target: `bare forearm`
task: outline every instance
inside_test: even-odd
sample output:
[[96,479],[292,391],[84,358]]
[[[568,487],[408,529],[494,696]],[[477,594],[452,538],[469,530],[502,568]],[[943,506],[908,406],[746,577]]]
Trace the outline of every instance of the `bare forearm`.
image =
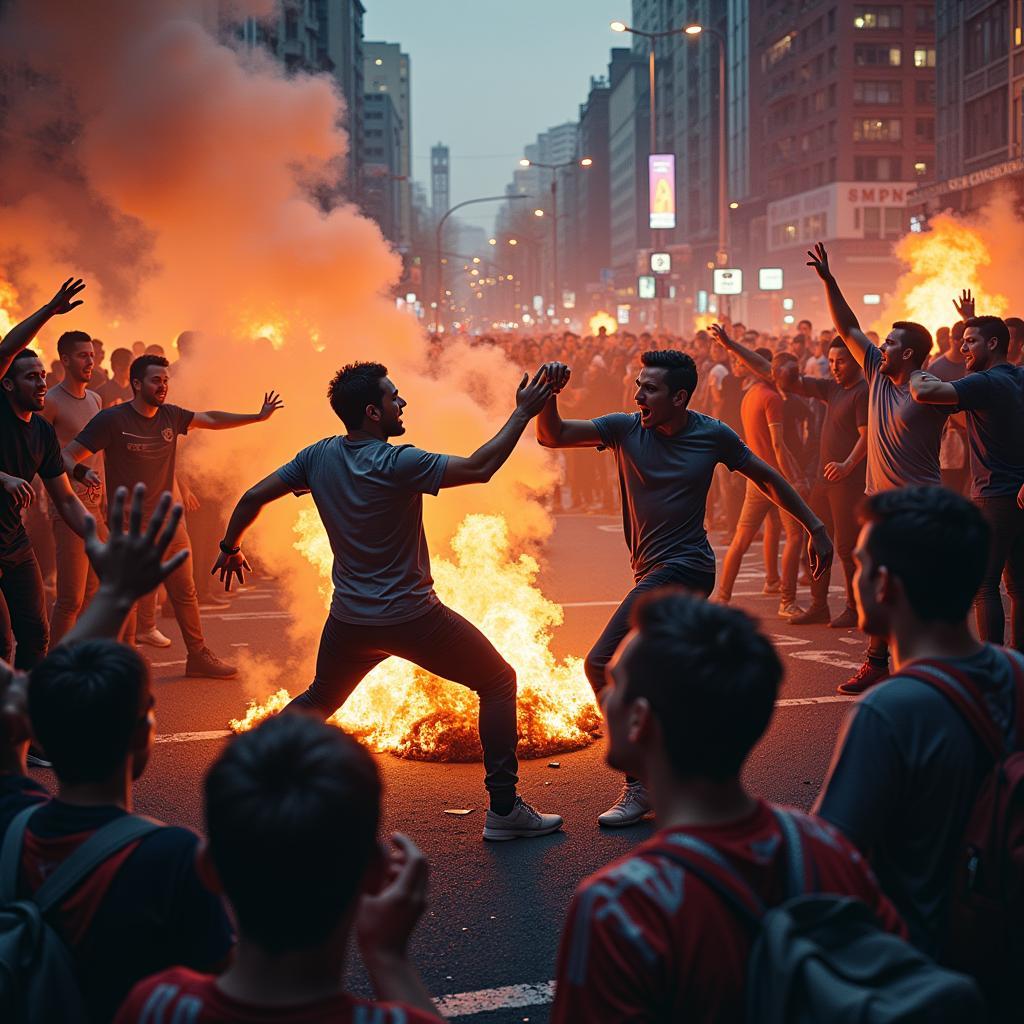
[[499,468],[507,461],[529,422],[529,418],[517,409],[512,414],[506,423],[493,438],[480,447],[470,456],[468,461],[480,474],[484,482],[488,481]]
[[225,531],[224,542],[228,547],[238,547],[244,535],[255,521],[263,507],[262,503],[251,496],[247,491],[236,505],[233,511]]
[[261,414],[253,414],[233,413],[215,410],[208,410],[202,414],[202,419],[195,424],[202,428],[215,430],[228,429],[252,424],[261,421]]
[[438,1011],[417,969],[404,957],[388,957],[364,953],[364,962],[378,1000],[404,1003],[414,1007],[422,1012],[439,1016]]
[[561,433],[562,421],[558,409],[556,396],[552,396],[537,417],[536,422],[536,432],[539,443],[543,446],[557,446]]
[[50,306],[46,305],[13,327],[7,334],[0,343],[0,376],[6,374],[15,356],[29,345],[39,331],[54,316]]
[[867,443],[866,436],[866,431],[860,434],[852,450],[845,460],[850,467],[855,466],[866,458],[866,447]]
[[738,341],[730,338],[727,343],[728,347],[749,367],[760,377],[770,383],[772,382],[772,371],[771,362]]
[[88,513],[77,495],[72,493],[58,502],[58,512],[64,520],[79,537],[85,538],[85,517]]
[[863,366],[864,350],[859,322],[846,300],[834,276],[830,274],[824,281],[830,314],[835,327],[858,362]]
[[793,487],[780,473],[770,467],[766,467],[767,472],[752,481],[761,491],[781,509],[796,518],[810,535],[824,529],[824,525]]
[[126,619],[134,603],[130,597],[121,592],[116,588],[102,584],[78,618],[74,626],[60,641],[61,645],[90,639],[107,638],[116,639],[119,635]]

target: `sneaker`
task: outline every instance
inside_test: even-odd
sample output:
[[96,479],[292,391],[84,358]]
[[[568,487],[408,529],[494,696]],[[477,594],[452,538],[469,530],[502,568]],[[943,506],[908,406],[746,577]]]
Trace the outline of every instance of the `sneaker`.
[[771,581],[767,579],[763,586],[762,593],[764,595],[772,595],[779,594],[781,589],[781,581],[777,580]]
[[830,627],[834,629],[849,629],[856,628],[858,624],[858,616],[855,608],[847,606],[842,613],[830,622]]
[[597,819],[599,825],[607,827],[623,827],[637,823],[652,809],[645,785],[640,781],[631,782],[627,781],[615,803],[606,811],[599,815]]
[[778,610],[778,617],[782,619],[786,619],[791,621],[795,618],[806,614],[805,610],[795,601],[785,601],[781,601]]
[[876,684],[889,677],[890,673],[888,667],[878,666],[866,661],[854,676],[837,686],[837,692],[846,695],[859,695]]
[[507,815],[500,815],[489,809],[486,814],[483,836],[484,840],[503,841],[547,835],[560,829],[564,821],[560,815],[540,813],[520,797],[517,797],[512,809]]
[[828,624],[831,618],[830,611],[827,605],[824,605],[816,607],[812,605],[808,610],[799,615],[792,616],[789,621],[794,625],[824,624]]
[[154,628],[140,633],[136,633],[136,644],[145,644],[160,648],[165,648],[171,646],[172,642],[170,638],[163,634],[158,628]]
[[195,677],[228,678],[237,676],[237,667],[220,659],[204,646],[197,651],[189,653],[187,657],[185,675]]
[[31,743],[26,756],[26,762],[29,767],[48,769],[52,769],[52,763],[44,755],[42,749],[36,746],[35,743]]

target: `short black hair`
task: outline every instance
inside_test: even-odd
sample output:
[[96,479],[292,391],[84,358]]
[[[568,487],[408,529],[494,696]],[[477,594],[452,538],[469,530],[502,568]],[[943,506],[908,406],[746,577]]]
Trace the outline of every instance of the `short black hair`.
[[232,739],[208,771],[205,782],[205,813],[210,852],[219,877],[244,935],[267,952],[278,953],[314,948],[326,940],[355,901],[377,848],[381,790],[378,770],[372,757],[358,742],[340,730],[299,712],[277,716]]
[[1010,333],[1006,322],[1001,317],[990,315],[983,315],[969,318],[964,323],[966,328],[978,328],[985,340],[995,339],[997,343],[996,350],[999,354],[1005,356],[1008,350],[1010,338]]
[[872,526],[867,538],[867,549],[874,566],[883,566],[902,583],[913,612],[923,620],[957,624],[966,616],[981,582],[988,562],[991,537],[990,528],[978,508],[965,498],[941,486],[914,486],[880,492],[865,499],[861,509],[861,522]]
[[381,382],[388,374],[387,366],[376,362],[353,362],[339,369],[328,385],[327,393],[332,409],[349,430],[356,430],[362,427],[368,405],[382,408]]
[[31,359],[42,359],[37,352],[27,348],[20,351],[14,355],[8,368],[4,375],[4,379],[13,376],[15,372],[16,365],[20,360]]
[[110,356],[110,364],[112,369],[116,371],[123,367],[129,367],[133,359],[132,351],[126,348],[120,347],[114,349]]
[[848,352],[849,352],[848,346],[842,336],[837,333],[831,340],[827,350],[831,351],[833,349],[840,348]]
[[143,354],[133,360],[129,369],[129,377],[130,383],[137,380],[143,381],[147,372],[150,367],[157,366],[163,368],[169,367],[169,362],[165,357],[152,354]]
[[1005,322],[1010,330],[1019,333],[1024,333],[1024,320],[1017,317],[1005,317]]
[[33,733],[45,751],[59,780],[64,784],[98,783],[109,779],[129,754],[132,736],[146,710],[141,703],[149,685],[149,666],[135,649],[109,639],[94,639],[56,647],[32,670],[28,685],[28,707]]
[[644,367],[666,369],[665,380],[671,396],[682,390],[687,392],[687,403],[692,397],[697,385],[698,376],[695,362],[689,354],[672,349],[644,351],[641,356],[641,362]]
[[57,349],[58,355],[62,356],[69,355],[77,344],[84,343],[93,343],[93,339],[87,332],[80,330],[73,330],[62,333],[58,339],[57,344]]
[[771,643],[744,612],[708,602],[679,589],[663,589],[641,598],[634,607],[631,621],[638,634],[629,649],[625,666],[627,701],[646,697],[662,730],[673,771],[679,778],[694,777],[722,780],[734,777],[770,721],[783,672],[781,662]]
[[931,352],[933,345],[931,333],[923,326],[915,322],[907,321],[893,322],[892,328],[903,332],[904,336],[902,340],[903,347],[910,349],[913,354],[915,363],[921,367]]

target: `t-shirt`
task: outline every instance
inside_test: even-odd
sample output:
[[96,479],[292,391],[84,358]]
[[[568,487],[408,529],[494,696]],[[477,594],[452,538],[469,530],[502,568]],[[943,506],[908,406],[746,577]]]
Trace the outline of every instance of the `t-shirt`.
[[87,388],[94,391],[98,391],[109,379],[109,375],[107,371],[98,366],[94,366],[90,381],[87,385]]
[[111,496],[122,485],[131,492],[137,482],[143,482],[146,487],[145,507],[148,511],[154,508],[163,492],[173,490],[177,437],[187,433],[195,414],[191,411],[169,404],[161,405],[153,417],[142,416],[129,402],[104,409],[95,416],[78,435],[76,441],[92,452],[104,451],[106,488]]
[[96,390],[101,400],[103,409],[114,405],[129,402],[133,399],[134,393],[130,383],[122,387],[115,378],[113,376]]
[[1003,363],[984,371],[973,372],[953,383],[959,403],[958,408],[967,412],[967,426],[972,482],[971,497],[1015,496],[1024,482],[1024,368]]
[[[818,482],[827,484],[823,474],[824,466],[831,462],[842,462],[848,457],[859,439],[859,429],[868,425],[868,386],[862,378],[846,389],[833,379],[823,380],[804,376],[801,381],[803,393],[824,402],[826,410],[820,437],[820,453],[818,471]],[[847,479],[864,479],[866,471],[866,462],[862,460]]]
[[265,1007],[241,1002],[223,993],[217,986],[215,977],[176,967],[142,981],[131,991],[114,1020],[116,1024],[171,1024],[176,1021],[191,1024],[243,1024],[397,1024],[438,1024],[441,1018],[404,1004],[365,1001],[346,994],[292,1006]]
[[[44,416],[54,427],[59,445],[63,448],[76,436],[102,407],[99,393],[87,389],[83,397],[79,399],[70,394],[61,384],[47,392]],[[101,503],[101,493],[97,490],[88,488],[77,480],[71,479],[72,487],[83,504],[94,510]],[[82,461],[87,467],[99,472],[101,468],[100,456],[95,454]],[[50,518],[58,518],[59,514],[51,502]]]
[[[57,477],[64,473],[61,451],[53,426],[34,412],[26,423],[15,414],[6,396],[0,396],[0,472],[29,481],[38,473],[41,478],[48,479]],[[18,558],[30,549],[30,543],[22,521],[21,510],[6,489],[0,488],[0,559]]]
[[[759,801],[752,815],[720,826],[663,829],[630,853],[595,873],[580,885],[571,904],[560,947],[552,1024],[685,1021],[689,1024],[738,1024],[745,1020],[745,976],[751,941],[749,927],[710,885],[658,851],[671,846],[674,836],[691,836],[713,846],[770,907],[785,899],[786,855],[779,826],[768,804]],[[792,811],[800,832],[806,862],[813,865],[820,892],[854,896],[866,902],[887,931],[904,936],[904,926],[858,851],[826,822]]]
[[743,396],[741,411],[744,439],[752,452],[764,461],[777,470],[781,470],[772,444],[769,424],[784,424],[784,403],[776,388],[756,379]]
[[282,480],[295,492],[310,491],[326,530],[334,558],[332,571],[333,593],[331,615],[343,622],[371,625],[392,625],[416,619],[437,603],[422,519],[422,494],[438,494],[449,456],[431,453],[407,444],[397,446],[374,438],[353,441],[337,435],[322,440],[300,451],[295,458],[277,471]]
[[[828,778],[818,799],[817,812],[838,827],[868,856],[882,886],[907,921],[913,943],[932,955],[941,955],[941,936],[945,933],[954,861],[979,786],[992,761],[969,724],[943,694],[928,684],[898,674],[870,690],[858,701],[845,722]],[[985,694],[990,710],[1007,735],[1012,727],[1014,703],[1014,678],[1004,650],[988,645],[974,656],[948,661],[953,668],[968,675]]]
[[882,491],[910,485],[940,485],[939,447],[942,432],[952,408],[918,403],[911,396],[908,383],[897,385],[892,379],[877,371],[883,359],[877,346],[869,345],[865,351],[863,368],[869,390],[866,491],[870,495]]
[[742,381],[726,368],[726,372],[722,375],[718,385],[720,396],[719,410],[721,421],[728,425],[742,437],[743,429],[741,414],[741,407],[743,396]]
[[946,383],[956,381],[964,377],[967,371],[964,361],[958,363],[951,360],[946,355],[939,355],[929,362],[927,366],[927,371]]
[[707,497],[716,464],[723,463],[729,470],[740,470],[749,460],[749,449],[730,427],[710,417],[690,410],[685,428],[671,438],[641,426],[640,414],[613,413],[592,420],[604,445],[614,450],[622,499],[623,526],[634,574],[638,580],[659,565],[678,564],[702,572],[715,572],[715,560],[704,526]]
[[[221,900],[204,886],[196,870],[197,836],[185,828],[164,827],[121,850],[93,872],[62,905],[59,924],[74,957],[80,986],[92,1020],[109,1021],[131,987],[142,978],[178,963],[207,971],[220,966],[233,946],[233,933]],[[51,872],[98,829],[127,813],[117,806],[77,806],[53,799],[42,806],[29,821],[25,835],[19,883],[19,895],[34,892]],[[0,836],[4,835],[13,817],[36,794],[26,793],[23,800],[0,801]]]

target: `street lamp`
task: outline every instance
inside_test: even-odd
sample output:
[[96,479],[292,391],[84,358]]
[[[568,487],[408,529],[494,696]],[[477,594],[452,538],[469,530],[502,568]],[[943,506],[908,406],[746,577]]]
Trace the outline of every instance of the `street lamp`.
[[[518,163],[523,167],[534,167],[546,169],[552,171],[551,184],[552,280],[552,286],[553,296],[552,305],[555,310],[555,316],[559,315],[561,305],[559,287],[558,264],[558,240],[557,236],[558,218],[557,195],[557,178],[559,170],[575,167],[589,168],[593,163],[592,158],[584,157],[579,159],[556,164],[546,163],[523,158]],[[543,217],[543,210],[534,210],[535,216]]]

